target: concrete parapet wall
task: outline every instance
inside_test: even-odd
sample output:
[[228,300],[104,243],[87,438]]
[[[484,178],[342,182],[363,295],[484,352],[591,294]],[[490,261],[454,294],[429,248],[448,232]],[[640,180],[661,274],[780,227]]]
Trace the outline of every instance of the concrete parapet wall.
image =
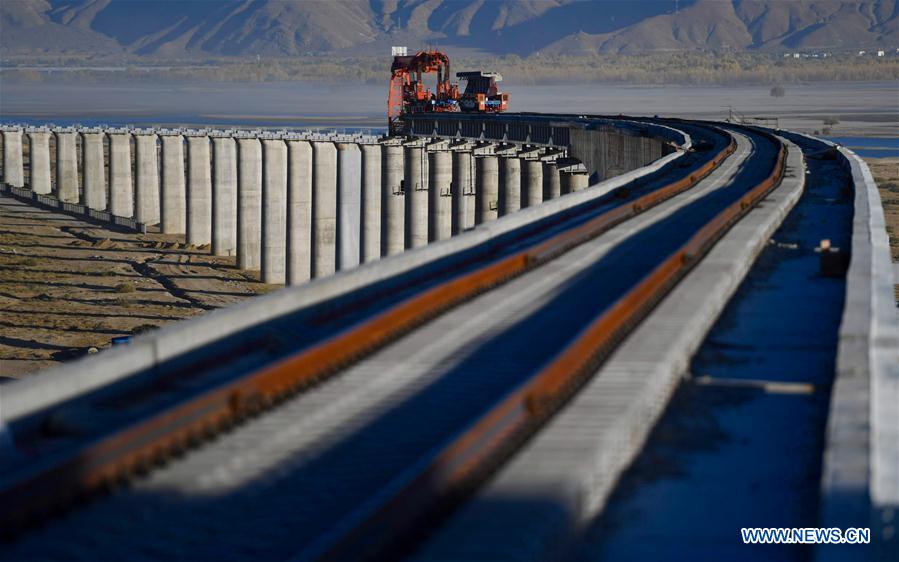
[[866,164],[852,151],[840,147],[855,188],[851,259],[847,277],[845,305],[840,329],[836,376],[832,391],[822,478],[821,527],[871,527],[873,543],[866,549],[829,548],[827,544],[816,549],[816,561],[853,560],[899,560],[899,403],[899,315],[895,303],[893,289],[894,280],[884,213],[876,185]]

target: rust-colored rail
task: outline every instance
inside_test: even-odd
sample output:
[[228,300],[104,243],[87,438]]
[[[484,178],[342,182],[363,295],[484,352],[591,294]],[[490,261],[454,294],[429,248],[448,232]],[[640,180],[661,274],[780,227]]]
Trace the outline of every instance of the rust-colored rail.
[[126,427],[103,436],[75,450],[39,460],[18,472],[0,477],[0,530],[10,533],[90,492],[143,472],[200,441],[322,379],[404,334],[444,311],[490,288],[545,262],[623,221],[691,187],[718,167],[737,147],[732,136],[729,143],[708,162],[687,176],[606,212],[575,228],[557,235],[547,241],[427,290],[310,348],[226,384],[209,390]]
[[[448,500],[464,495],[496,467],[568,400],[591,375],[613,348],[692,267],[730,227],[780,183],[785,169],[786,147],[772,135],[759,132],[780,146],[772,172],[764,180],[718,214],[629,291],[587,326],[573,341],[542,369],[514,390],[438,453],[386,501],[361,517],[359,522],[332,542],[323,541],[312,557],[322,560],[362,560],[383,558],[385,550],[401,548],[411,541],[411,526],[430,516]],[[574,234],[573,230],[528,251],[532,256],[554,254],[564,250],[553,248],[556,243],[565,244]]]

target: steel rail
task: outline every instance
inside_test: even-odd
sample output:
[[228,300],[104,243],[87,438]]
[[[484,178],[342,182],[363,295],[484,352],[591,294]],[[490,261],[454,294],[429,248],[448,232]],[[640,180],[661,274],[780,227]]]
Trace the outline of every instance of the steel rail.
[[207,390],[125,427],[94,439],[77,449],[62,451],[0,477],[0,502],[4,507],[0,517],[0,533],[13,534],[26,525],[65,508],[69,504],[99,489],[113,487],[119,482],[148,471],[154,466],[246,418],[329,376],[452,307],[548,261],[653,206],[690,188],[717,168],[737,147],[731,135],[729,143],[710,160],[687,176],[603,213],[576,227],[553,236],[548,240],[426,290],[314,346],[229,382]]
[[[593,373],[614,348],[709,250],[726,231],[780,183],[785,170],[786,148],[774,135],[761,131],[753,131],[773,141],[779,147],[772,171],[765,179],[719,213],[633,287],[596,318],[564,349],[543,368],[512,391],[443,448],[389,485],[395,492],[372,502],[347,518],[340,527],[299,556],[302,560],[357,560],[386,559],[413,546],[420,534],[413,532],[423,523],[435,519],[457,499],[466,495],[507,458],[568,400]],[[534,260],[564,252],[572,237],[577,238],[576,229],[528,250],[527,254]]]

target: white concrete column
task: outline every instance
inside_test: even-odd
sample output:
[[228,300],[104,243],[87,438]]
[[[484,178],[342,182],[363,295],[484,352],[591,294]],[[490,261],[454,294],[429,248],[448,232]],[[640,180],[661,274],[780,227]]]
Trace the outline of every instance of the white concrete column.
[[382,256],[394,255],[403,252],[405,247],[405,233],[404,148],[397,144],[384,144],[382,155],[382,181],[383,197]]
[[455,150],[453,156],[453,236],[464,230],[474,227],[474,161],[470,150]]
[[378,144],[360,146],[362,162],[362,183],[363,187],[362,196],[362,253],[361,258],[364,263],[379,259],[381,255],[382,207],[382,173],[381,169],[382,153],[382,146]]
[[478,225],[496,219],[498,215],[499,181],[498,162],[497,156],[476,156],[475,220]]
[[431,206],[429,210],[430,226],[429,241],[443,240],[449,238],[453,235],[453,198],[454,194],[453,177],[453,162],[452,153],[447,150],[434,150],[429,152],[429,177],[428,184],[430,195]]
[[286,284],[286,251],[287,231],[286,227],[287,187],[287,146],[282,139],[264,139],[263,144],[262,236],[261,279],[264,283]]
[[[213,167],[211,229],[212,251],[214,255],[226,256],[239,255],[238,242],[238,169],[237,147],[234,139],[227,136],[216,136],[212,138],[213,152]],[[238,262],[238,267],[244,269],[243,265]]]
[[24,172],[22,138],[22,129],[3,129],[3,182],[8,186],[23,188],[25,184],[24,181]]
[[135,188],[135,216],[138,221],[149,225],[158,224],[160,220],[160,188],[158,146],[158,136],[152,131],[138,131],[135,135],[135,147],[136,151],[135,164],[136,175]]
[[313,142],[313,278],[321,278],[335,273],[337,265],[337,150],[334,144],[329,142]]
[[590,174],[587,172],[580,172],[572,174],[572,191],[579,191],[585,189],[589,187],[590,181],[589,183]]
[[561,192],[564,194],[570,193],[584,189],[589,185],[589,174],[584,172],[562,172],[560,176],[561,182]]
[[82,133],[82,182],[83,190],[81,196],[81,204],[95,210],[106,210],[107,202],[107,188],[104,157],[104,139],[106,135],[102,132],[88,131]]
[[186,192],[187,197],[186,242],[191,245],[198,246],[209,244],[212,238],[212,183],[210,142],[209,137],[202,133],[187,136],[188,181]]
[[161,229],[164,234],[184,234],[186,230],[186,196],[184,150],[184,137],[179,134],[173,134],[169,132],[162,135],[162,160],[161,207]]
[[51,193],[51,165],[49,141],[50,136],[50,132],[46,130],[35,130],[28,133],[29,138],[30,158],[30,189],[36,193],[41,194],[47,194]]
[[553,162],[543,162],[543,196],[544,200],[549,200],[557,198],[561,196],[561,179],[557,164]]
[[427,158],[423,143],[415,143],[414,145],[405,147],[405,172],[404,176],[406,197],[406,248],[422,247],[428,243],[428,207],[429,209]]
[[56,132],[56,193],[58,200],[66,202],[77,203],[79,199],[79,178],[77,144],[77,133],[69,130],[61,130]]
[[261,266],[261,230],[262,208],[261,196],[262,186],[262,153],[260,140],[256,138],[239,138],[238,143],[238,192],[237,237],[238,264],[241,269],[254,270],[259,270]]
[[521,209],[521,160],[516,156],[500,157],[499,180],[499,203],[498,215],[502,216],[516,212]]
[[[109,211],[114,215],[122,217],[134,217],[134,189],[131,153],[131,133],[124,130],[109,131],[109,176],[110,190]],[[138,222],[143,222],[138,218]]]
[[361,152],[359,147],[356,143],[337,144],[338,170],[338,200],[339,210],[338,233],[338,270],[346,270],[359,266],[361,258],[362,218],[362,171]]
[[529,159],[524,161],[522,169],[522,207],[535,206],[543,202],[543,164],[540,160],[534,159]]
[[313,153],[311,144],[307,141],[291,140],[288,144],[289,157],[288,162],[287,227],[287,282],[293,286],[307,281],[312,278],[312,233]]

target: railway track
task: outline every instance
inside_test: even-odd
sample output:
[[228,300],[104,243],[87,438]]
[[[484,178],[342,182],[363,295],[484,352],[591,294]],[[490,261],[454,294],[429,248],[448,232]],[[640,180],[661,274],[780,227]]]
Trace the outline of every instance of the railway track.
[[[672,172],[642,182],[530,237],[509,243],[503,252],[370,302],[350,312],[338,305],[327,318],[302,318],[309,325],[287,331],[290,336],[319,327],[320,337],[297,350],[236,356],[224,369],[214,361],[184,382],[175,376],[98,395],[50,415],[27,420],[18,436],[20,454],[4,463],[0,483],[5,528],[34,521],[87,494],[148,473],[131,488],[82,507],[38,530],[22,533],[6,550],[11,557],[54,556],[53,549],[96,554],[90,542],[102,542],[104,555],[123,556],[136,549],[151,558],[191,557],[354,559],[394,555],[405,547],[412,530],[442,513],[495,469],[575,392],[591,370],[736,220],[777,185],[783,170],[784,147],[771,135],[750,130],[717,131],[709,125],[683,124],[710,142],[712,149]],[[227,544],[202,542],[203,535],[235,537]],[[233,535],[232,529],[253,527],[246,540]],[[192,449],[206,438],[229,429],[217,441]],[[145,531],[138,537],[123,531],[137,525]],[[154,470],[155,465],[187,452],[185,456]]]

